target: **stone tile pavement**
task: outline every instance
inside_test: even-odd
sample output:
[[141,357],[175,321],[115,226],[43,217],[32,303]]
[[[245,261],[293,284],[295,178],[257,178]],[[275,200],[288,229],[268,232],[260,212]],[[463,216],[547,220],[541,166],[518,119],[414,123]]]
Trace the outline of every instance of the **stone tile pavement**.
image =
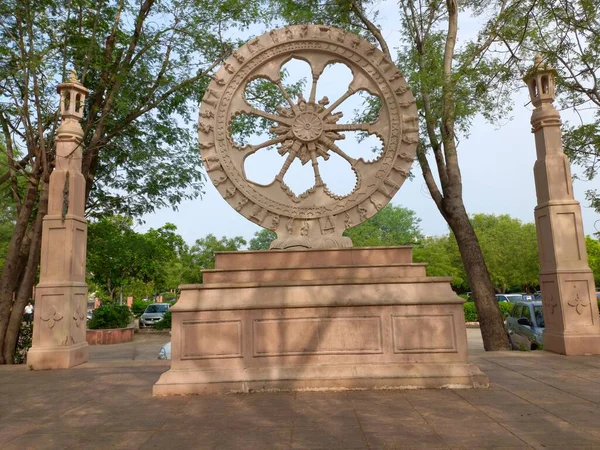
[[[491,388],[478,390],[424,390],[270,393],[235,395],[152,398],[151,386],[168,366],[164,362],[134,359],[121,348],[114,360],[108,362],[106,352],[81,368],[64,371],[33,372],[21,367],[0,367],[0,449],[105,449],[109,448],[208,449],[473,449],[493,448],[514,449],[600,449],[600,357],[564,357],[543,352],[506,352],[490,354],[483,352],[477,330],[469,330],[470,357],[491,379]],[[139,354],[157,354],[148,348]]]

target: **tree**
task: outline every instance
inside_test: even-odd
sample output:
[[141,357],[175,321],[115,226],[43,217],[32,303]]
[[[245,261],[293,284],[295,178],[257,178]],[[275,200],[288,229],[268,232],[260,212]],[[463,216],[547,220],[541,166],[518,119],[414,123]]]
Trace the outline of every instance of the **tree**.
[[427,237],[420,241],[413,249],[413,261],[427,263],[426,272],[428,276],[452,276],[452,285],[460,292],[469,290],[464,269],[455,239],[448,234],[443,236]]
[[[520,73],[524,73],[527,65],[531,65],[533,55],[539,53],[543,58],[557,69],[557,89],[559,102],[563,109],[573,109],[579,117],[575,124],[567,122],[563,127],[563,142],[565,152],[573,162],[584,169],[583,176],[589,180],[596,176],[600,167],[600,84],[600,17],[597,3],[589,0],[528,0],[520,3],[518,7],[511,10],[507,22],[509,26],[504,27],[500,32],[502,40],[521,67]],[[587,198],[600,213],[600,200],[598,190],[588,190]]]
[[595,239],[587,235],[585,240],[586,244],[589,265],[592,270],[594,274],[594,278],[596,286],[600,286],[600,242],[596,239]]
[[0,279],[0,363],[11,363],[23,309],[35,281],[40,252],[42,219],[47,211],[48,183],[54,162],[54,136],[58,123],[56,85],[65,78],[67,69],[74,68],[85,86],[91,90],[84,112],[83,128],[85,135],[82,168],[87,184],[87,215],[98,217],[107,213],[137,216],[163,206],[176,207],[182,200],[199,196],[203,183],[200,158],[195,146],[194,114],[215,69],[237,43],[223,38],[224,34],[232,35],[231,29],[243,27],[261,18],[264,12],[258,2],[186,0],[176,2],[119,0],[100,2],[77,0],[66,2],[55,0],[6,0],[0,3],[0,98],[0,132],[6,145],[7,171],[0,174],[0,182],[9,184],[14,195],[15,220]]
[[268,250],[272,241],[276,239],[276,233],[267,229],[262,229],[259,231],[255,232],[254,237],[250,240],[249,247],[250,250]]
[[[495,291],[499,293],[510,291],[535,290],[539,285],[539,263],[536,232],[534,223],[523,223],[519,220],[506,215],[476,214],[471,217],[471,222],[481,246]],[[453,277],[453,285],[460,291],[470,290],[465,270],[460,255],[455,236],[451,233],[444,236],[425,239],[413,250],[415,261],[425,262],[429,264],[427,270],[428,275]]]
[[[397,61],[415,95],[420,114],[421,140],[416,151],[420,168],[433,201],[455,235],[478,312],[485,350],[508,350],[508,341],[499,307],[494,297],[494,290],[478,240],[463,202],[461,177],[457,146],[460,137],[467,134],[471,121],[476,114],[482,114],[487,118],[494,118],[505,112],[507,96],[489,89],[490,84],[501,84],[511,80],[510,66],[487,50],[499,39],[498,29],[504,26],[505,11],[518,5],[517,1],[504,0],[498,3],[469,2],[461,4],[462,8],[470,7],[491,17],[475,42],[467,42],[458,50],[456,46],[457,41],[459,6],[456,0],[399,0],[403,40],[397,55],[392,55],[389,44],[377,26],[368,16],[368,1],[352,0],[340,1],[282,0],[280,11],[291,20],[320,19],[353,30],[359,30],[371,40],[377,42],[389,61]],[[369,118],[370,112],[368,104],[363,114]]]
[[383,246],[393,246],[414,244],[421,240],[423,236],[419,227],[420,220],[416,215],[414,211],[398,206],[388,204],[376,214],[361,224],[345,231],[344,235],[351,238],[355,247]]
[[128,295],[127,288],[131,289],[142,283],[147,286],[151,285],[156,291],[177,287],[177,281],[167,286],[168,274],[168,268],[178,261],[178,250],[183,244],[182,238],[175,233],[176,227],[170,223],[156,230],[152,229],[143,234],[135,232],[132,227],[132,220],[119,216],[114,217],[105,217],[99,221],[90,224],[88,235],[88,248],[87,267],[91,280],[105,291],[110,301],[114,300],[117,292],[125,289],[125,295]]
[[512,290],[520,291],[525,289],[534,290],[539,284],[539,258],[535,225],[531,223],[523,223],[519,220],[506,215],[475,214],[471,220],[481,246],[491,277],[493,285],[498,293],[503,293]]
[[243,238],[238,236],[233,238],[222,237],[221,239],[217,239],[213,234],[209,234],[204,238],[198,239],[183,258],[184,263],[183,265],[184,269],[182,275],[182,284],[189,284],[202,283],[202,270],[207,269],[213,269],[215,266],[215,253],[222,251],[237,251],[248,243]]

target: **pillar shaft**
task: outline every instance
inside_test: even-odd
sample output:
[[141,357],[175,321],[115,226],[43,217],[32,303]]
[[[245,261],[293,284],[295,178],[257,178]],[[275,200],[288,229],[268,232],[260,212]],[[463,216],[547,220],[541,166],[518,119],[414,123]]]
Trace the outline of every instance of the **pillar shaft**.
[[[48,213],[43,220],[40,279],[35,291],[35,306],[33,344],[27,356],[27,364],[34,369],[52,369],[72,367],[88,361],[88,345],[86,340],[87,286],[85,281],[87,226],[84,216],[85,196],[85,181],[81,172],[83,131],[79,123],[82,113],[82,103],[88,91],[75,80],[60,85],[62,122],[57,132],[55,169],[50,177]],[[70,101],[76,98],[79,103],[77,107]]]
[[538,67],[531,71],[525,79],[529,86],[535,108],[532,114],[531,122],[536,144],[537,159],[534,166],[534,171],[537,199],[535,218],[538,239],[540,263],[540,282],[545,322],[545,329],[543,337],[545,350],[568,355],[600,354],[600,326],[593,274],[588,265],[580,203],[574,199],[570,164],[562,149],[560,114],[553,105],[554,95],[554,73],[552,69],[541,67],[538,60]]

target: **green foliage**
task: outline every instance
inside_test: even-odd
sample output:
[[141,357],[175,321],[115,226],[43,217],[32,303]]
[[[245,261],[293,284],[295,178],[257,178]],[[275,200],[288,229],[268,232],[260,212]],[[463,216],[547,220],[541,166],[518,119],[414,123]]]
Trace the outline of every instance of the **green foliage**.
[[175,293],[171,292],[163,292],[158,295],[161,296],[164,303],[166,303],[173,302],[177,300],[177,296]]
[[135,317],[139,317],[145,310],[148,304],[147,302],[140,299],[134,299],[132,303],[132,312]]
[[346,230],[343,235],[351,238],[355,247],[386,246],[390,246],[409,245],[417,243],[422,237],[421,231],[419,227],[420,220],[416,215],[414,211],[398,206],[388,204],[374,216],[357,226]]
[[181,284],[187,284],[202,283],[202,275],[201,270],[206,269],[211,269],[215,267],[215,253],[221,251],[237,251],[242,247],[246,245],[246,241],[241,237],[228,238],[224,237],[217,239],[213,234],[209,234],[205,238],[199,239],[196,242],[182,257],[182,263]]
[[[565,151],[573,163],[583,168],[583,177],[589,180],[596,176],[600,167],[600,91],[597,80],[600,75],[600,16],[597,2],[588,0],[574,0],[566,2],[561,0],[526,0],[519,3],[517,7],[507,9],[505,18],[507,26],[500,30],[503,42],[521,62],[521,73],[532,66],[533,56],[538,53],[557,70],[557,96],[561,109],[566,110],[572,109],[578,114],[574,123],[566,122],[563,127],[563,143]],[[600,198],[597,190],[588,190],[586,197],[595,210],[600,211]]]
[[[88,200],[88,213],[94,216],[117,213],[136,216],[167,206],[176,207],[181,201],[199,196],[203,183],[200,156],[196,147],[195,115],[211,75],[204,72],[218,58],[226,56],[239,42],[223,37],[237,35],[251,23],[264,20],[265,12],[258,1],[227,1],[185,0],[174,2],[151,0],[145,2],[109,0],[100,4],[87,0],[66,3],[54,0],[30,1],[6,0],[0,3],[0,17],[4,18],[0,32],[0,95],[5,101],[2,109],[7,123],[17,138],[35,130],[52,140],[57,123],[56,106],[56,84],[64,79],[68,68],[74,67],[91,94],[84,108],[84,175],[92,173],[95,185]],[[26,100],[39,107],[40,115],[29,105]],[[32,136],[30,152],[37,145]],[[28,35],[26,44],[17,37]],[[51,141],[47,151],[54,151]],[[33,92],[34,81],[36,85],[35,99]],[[25,101],[23,93],[30,95]]]
[[502,315],[505,316],[511,312],[514,306],[514,304],[513,303],[505,302],[499,302],[498,304],[500,308]]
[[520,291],[528,288],[533,290],[539,283],[539,261],[536,232],[534,223],[523,223],[519,220],[506,215],[475,214],[471,220],[481,247],[493,284],[498,292]]
[[466,290],[468,286],[461,259],[455,239],[448,235],[443,236],[425,238],[413,248],[413,261],[427,263],[426,272],[428,276],[452,276],[452,285],[459,289]]
[[15,364],[24,364],[26,361],[28,351],[32,345],[33,329],[33,322],[31,323],[21,322],[21,326],[19,332],[16,351],[14,355],[13,362]]
[[594,276],[595,285],[600,287],[600,242],[596,239],[586,236],[585,241],[587,251],[588,261],[590,267],[593,272]]
[[[11,185],[7,183],[0,184],[0,267],[3,267],[7,250],[10,242],[14,227],[16,216],[16,210],[11,189],[12,189]],[[0,168],[7,167],[7,162],[6,147],[3,141],[3,136],[0,130]],[[13,186],[19,187],[19,182],[15,178]]]
[[134,294],[140,295],[143,285],[146,289],[146,295],[149,286],[156,288],[176,288],[180,278],[170,272],[179,255],[185,248],[185,244],[182,238],[175,233],[176,228],[172,223],[158,229],[151,229],[143,234],[135,232],[132,227],[132,220],[118,216],[112,217],[104,217],[99,221],[90,223],[88,230],[88,245],[87,266],[92,280],[98,285],[104,288],[110,300],[114,299],[117,289],[125,288],[124,296]]
[[254,236],[250,241],[249,246],[249,250],[268,250],[272,241],[276,239],[276,233],[267,229],[263,229],[255,233]]
[[[465,322],[477,322],[478,320],[477,311],[474,302],[464,302],[464,308]],[[511,312],[515,304],[507,302],[500,302],[498,303],[501,312],[503,316]]]
[[156,329],[162,330],[171,328],[172,320],[172,316],[170,311],[167,311],[164,315],[162,320],[159,321],[153,324],[153,328]]
[[477,322],[478,319],[477,312],[475,305],[473,302],[465,302],[464,304],[464,308],[465,322]]
[[126,305],[120,305],[113,303],[108,303],[102,305],[94,311],[93,317],[88,323],[88,329],[104,329],[125,328],[130,324],[132,317],[132,313]]
[[[536,231],[533,223],[524,223],[507,215],[500,215],[476,214],[471,217],[471,221],[480,244],[492,282],[497,292],[521,291],[527,289],[531,290],[539,284],[539,264]],[[453,286],[462,290],[469,289],[459,249],[453,234],[425,239],[413,250],[415,262],[428,262],[427,274],[431,276],[453,276]]]

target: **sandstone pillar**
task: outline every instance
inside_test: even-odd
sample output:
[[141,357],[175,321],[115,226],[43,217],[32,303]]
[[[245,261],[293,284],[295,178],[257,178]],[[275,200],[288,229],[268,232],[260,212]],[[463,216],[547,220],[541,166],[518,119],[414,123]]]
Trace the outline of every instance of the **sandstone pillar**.
[[532,128],[535,138],[537,157],[534,167],[537,201],[535,216],[541,269],[540,280],[546,328],[543,337],[545,350],[568,355],[600,354],[600,326],[593,274],[588,265],[580,205],[574,198],[569,161],[562,149],[560,116],[553,104],[555,97],[555,70],[543,63],[538,54],[534,66],[525,77],[534,109],[531,119]]
[[55,168],[50,178],[50,192],[48,210],[43,222],[40,279],[36,292],[33,344],[28,354],[27,363],[35,369],[54,369],[72,367],[88,361],[88,346],[86,339],[87,286],[85,280],[87,227],[84,215],[85,191],[85,180],[81,172],[83,131],[79,123],[82,117],[85,98],[88,92],[78,81],[73,71],[68,81],[59,85],[57,90],[60,95],[60,110],[62,122],[57,131]]

